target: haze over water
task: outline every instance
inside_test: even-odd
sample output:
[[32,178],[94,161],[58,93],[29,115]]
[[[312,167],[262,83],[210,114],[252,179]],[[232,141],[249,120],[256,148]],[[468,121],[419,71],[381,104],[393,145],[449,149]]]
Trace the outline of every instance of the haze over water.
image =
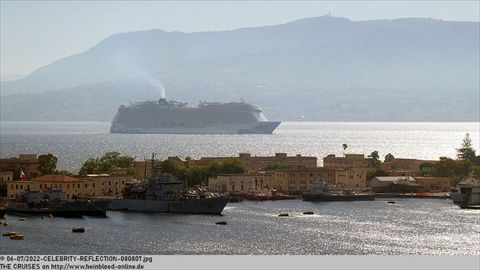
[[139,159],[149,158],[153,151],[160,158],[177,155],[198,158],[205,156],[236,156],[241,152],[248,152],[254,155],[273,155],[277,152],[285,152],[291,155],[299,154],[317,156],[321,166],[323,157],[329,154],[343,155],[342,143],[348,144],[347,153],[363,153],[367,155],[377,149],[382,159],[388,153],[392,153],[395,157],[425,159],[437,159],[442,156],[456,157],[456,150],[461,144],[466,132],[470,133],[474,148],[478,151],[480,136],[480,123],[368,123],[284,122],[270,135],[198,135],[164,134],[109,134],[110,123],[94,122],[14,122],[2,121],[0,127],[0,157],[9,157],[24,153],[52,153],[59,157],[58,167],[76,172],[84,161],[90,156],[100,156],[109,151],[117,151],[121,153],[135,156]]

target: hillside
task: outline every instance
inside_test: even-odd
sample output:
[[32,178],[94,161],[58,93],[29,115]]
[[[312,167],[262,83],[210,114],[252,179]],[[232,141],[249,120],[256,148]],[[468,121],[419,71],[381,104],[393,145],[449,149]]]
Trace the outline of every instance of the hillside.
[[[479,121],[479,23],[442,21],[429,19],[409,19],[362,21],[356,22],[341,18],[326,16],[306,19],[280,25],[216,32],[184,33],[155,30],[117,34],[109,37],[85,52],[62,59],[38,69],[23,79],[1,83],[1,120],[110,120],[118,106],[136,100],[155,98],[159,93],[151,82],[157,79],[167,87],[167,97],[192,103],[205,99],[223,101],[243,99],[260,105],[270,119],[285,120],[357,121]],[[52,109],[51,102],[65,105]],[[26,103],[29,109],[18,111]]]

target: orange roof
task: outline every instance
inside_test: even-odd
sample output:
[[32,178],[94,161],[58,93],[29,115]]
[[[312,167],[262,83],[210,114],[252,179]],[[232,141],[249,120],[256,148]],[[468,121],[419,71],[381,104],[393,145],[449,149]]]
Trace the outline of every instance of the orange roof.
[[70,182],[81,182],[81,180],[70,176],[64,175],[42,175],[44,176],[37,177],[30,180],[30,181],[39,182],[65,182],[63,183]]

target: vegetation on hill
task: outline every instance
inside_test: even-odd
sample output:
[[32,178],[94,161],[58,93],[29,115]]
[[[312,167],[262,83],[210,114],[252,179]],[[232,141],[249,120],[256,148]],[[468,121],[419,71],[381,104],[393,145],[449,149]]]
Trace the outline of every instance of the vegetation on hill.
[[116,169],[123,169],[129,175],[134,175],[134,161],[135,157],[124,155],[117,152],[108,152],[100,158],[96,157],[92,157],[87,160],[83,163],[78,175],[95,174],[111,174]]
[[221,163],[215,162],[207,166],[187,166],[181,165],[170,159],[165,159],[167,160],[162,161],[157,165],[156,170],[157,173],[166,173],[171,174],[188,185],[189,186],[198,186],[207,185],[209,177],[215,177],[220,174],[241,174],[245,172],[246,168],[242,161],[237,159],[227,160]]

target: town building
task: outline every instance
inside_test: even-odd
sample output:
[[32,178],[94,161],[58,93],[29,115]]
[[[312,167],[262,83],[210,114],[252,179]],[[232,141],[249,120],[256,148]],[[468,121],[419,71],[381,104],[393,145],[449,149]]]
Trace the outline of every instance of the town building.
[[370,160],[367,158],[365,158],[364,154],[346,154],[342,157],[338,157],[333,154],[331,154],[323,158],[323,166],[327,168],[366,168],[370,167]]
[[13,172],[11,171],[1,171],[0,174],[0,183],[9,182],[9,181],[13,181]]
[[242,161],[245,166],[246,166],[247,172],[255,172],[265,170],[272,170],[278,168],[293,168],[297,167],[306,168],[317,168],[317,157],[311,156],[303,156],[299,154],[293,156],[289,156],[285,153],[277,153],[273,156],[253,156],[249,153],[240,153],[238,157],[203,157],[197,160],[191,160],[187,163],[191,165],[206,166],[216,162],[220,163],[225,161],[230,160],[236,159]]
[[406,176],[378,176],[371,179],[371,187],[374,192],[383,193],[402,193],[417,192],[424,191],[423,186],[417,183],[416,179],[414,177]]
[[422,185],[425,191],[434,192],[447,192],[451,191],[452,187],[454,187],[454,180],[448,177],[422,177],[416,176],[415,179],[418,184]]
[[[246,173],[252,173],[260,171],[273,170],[280,168],[317,168],[317,157],[311,156],[303,156],[299,154],[294,156],[289,156],[285,153],[277,153],[273,156],[253,156],[249,153],[240,153],[238,157],[202,157],[199,159],[185,159],[178,157],[168,157],[168,159],[174,161],[177,165],[190,166],[208,166],[214,163],[220,163],[233,160],[239,160],[246,166]],[[151,174],[152,168],[151,161],[147,160],[143,161],[134,161],[135,178],[141,180],[147,179]],[[154,163],[156,167],[160,161],[155,159]]]
[[11,172],[15,178],[14,180],[19,180],[20,171],[23,171],[27,179],[30,179],[40,175],[40,172],[38,171],[39,163],[38,158],[36,154],[20,154],[19,157],[5,158],[0,158],[0,172]]
[[420,170],[420,166],[423,164],[433,164],[439,161],[434,160],[424,160],[414,159],[400,158],[396,158],[389,162],[384,162],[380,164],[380,168],[384,170],[384,171],[391,172],[393,175],[397,172],[401,174],[410,173],[411,175],[415,175]]
[[269,188],[273,188],[280,192],[290,194],[300,194],[311,190],[312,184],[316,181],[325,181],[336,186],[337,189],[343,189],[349,187],[356,189],[366,189],[366,175],[367,169],[363,168],[359,168],[337,169],[320,167],[314,168],[280,169],[272,171],[261,171],[254,173],[221,175],[209,178],[208,184],[210,191],[221,192],[234,192],[239,191],[248,192],[256,189]]
[[209,178],[208,184],[209,190],[216,192],[252,192],[256,190],[260,190],[264,189],[275,188],[274,185],[275,172],[256,172],[258,173],[242,174],[222,174],[215,177]]
[[12,181],[7,183],[7,194],[8,198],[14,198],[22,194],[28,190],[38,190],[45,192],[51,189],[60,189],[64,191],[66,198],[85,197],[119,197],[122,195],[122,191],[126,183],[133,181],[133,177],[129,176],[111,176],[107,174],[103,174],[99,175],[90,175],[79,177],[74,177],[66,175],[45,175],[24,181]]

